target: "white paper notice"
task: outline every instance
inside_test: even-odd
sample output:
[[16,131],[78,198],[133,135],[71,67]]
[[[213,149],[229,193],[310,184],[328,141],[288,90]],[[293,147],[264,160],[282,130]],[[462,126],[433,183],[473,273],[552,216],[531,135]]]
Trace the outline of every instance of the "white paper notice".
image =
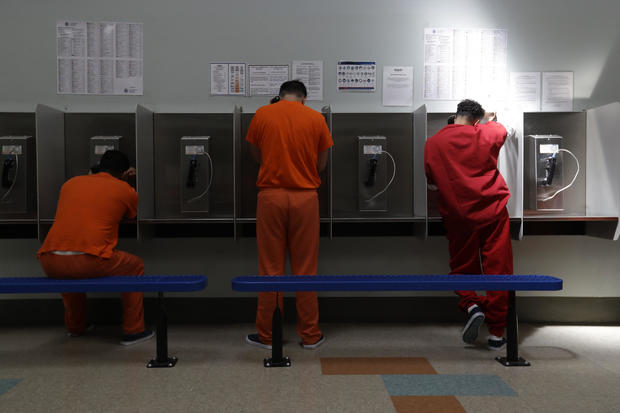
[[210,63],[210,74],[211,96],[246,95],[246,63]]
[[279,94],[281,84],[289,80],[289,65],[249,65],[250,96],[275,96]]
[[543,72],[542,77],[542,111],[546,112],[561,111],[573,111],[573,72]]
[[409,66],[385,66],[383,69],[383,106],[413,106],[413,67]]
[[308,95],[306,100],[323,101],[323,61],[293,61],[292,72],[292,78],[303,82],[307,89]]
[[374,92],[376,91],[376,61],[339,61],[337,67],[338,71],[337,82],[338,91],[351,91]]
[[510,72],[510,101],[512,107],[519,111],[528,112],[535,112],[540,111],[541,103],[541,72]]
[[210,88],[211,94],[216,96],[221,95],[228,95],[228,83],[229,85],[228,76],[228,63],[210,63]]
[[424,98],[431,100],[456,100],[466,98],[472,98],[484,100],[500,100],[505,98],[507,82],[507,32],[502,30],[426,28],[424,32],[424,49],[425,53],[424,68]]
[[141,23],[87,22],[65,21],[58,21],[56,26],[57,44],[58,75],[57,84],[57,93],[62,94],[127,95],[143,95],[143,27]]

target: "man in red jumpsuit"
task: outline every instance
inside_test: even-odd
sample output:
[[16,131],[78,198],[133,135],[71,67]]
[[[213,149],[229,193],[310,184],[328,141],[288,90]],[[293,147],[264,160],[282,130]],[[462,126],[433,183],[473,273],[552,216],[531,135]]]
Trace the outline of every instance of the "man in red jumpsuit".
[[[498,154],[508,135],[507,129],[496,121],[495,113],[486,113],[480,104],[471,100],[464,100],[458,104],[454,124],[447,125],[427,141],[425,147],[425,168],[429,189],[439,191],[439,208],[446,229],[449,246],[451,274],[513,274],[513,259],[510,235],[509,215],[506,206],[511,193],[497,167]],[[460,296],[459,309],[467,313],[468,318],[462,333],[463,342],[470,344],[476,341],[481,324],[486,320],[489,330],[488,349],[499,350],[505,346],[504,332],[508,305],[508,293],[504,291],[487,291],[486,295],[478,295],[473,291],[455,291]]]

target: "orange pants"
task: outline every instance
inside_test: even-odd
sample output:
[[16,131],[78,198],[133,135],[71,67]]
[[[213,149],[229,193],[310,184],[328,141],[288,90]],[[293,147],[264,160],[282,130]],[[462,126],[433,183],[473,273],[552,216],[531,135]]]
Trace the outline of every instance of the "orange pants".
[[[107,276],[134,275],[144,275],[144,265],[142,260],[138,257],[122,251],[114,250],[113,256],[108,259],[87,254],[66,256],[49,253],[42,254],[39,258],[44,271],[48,277],[62,279],[96,278]],[[62,296],[65,308],[65,322],[68,332],[75,333],[83,332],[87,325],[87,299],[85,293],[63,293]],[[136,334],[144,331],[143,293],[129,292],[122,294],[123,316],[122,327],[124,334]]]
[[[258,195],[257,208],[257,244],[260,275],[285,275],[286,255],[288,247],[292,274],[297,275],[316,275],[317,269],[320,225],[318,195],[316,190],[295,190],[274,188],[260,190]],[[323,335],[318,326],[318,300],[316,292],[296,292],[297,332],[305,344],[315,344]],[[282,310],[283,306],[282,293],[264,292],[258,294],[256,325],[260,341],[265,344],[272,344],[272,319],[277,299]]]

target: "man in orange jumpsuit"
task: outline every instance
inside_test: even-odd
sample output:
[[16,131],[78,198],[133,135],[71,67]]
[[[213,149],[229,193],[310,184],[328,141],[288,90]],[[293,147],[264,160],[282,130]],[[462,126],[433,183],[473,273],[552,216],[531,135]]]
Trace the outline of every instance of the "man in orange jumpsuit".
[[[286,255],[288,248],[292,273],[296,275],[315,275],[317,271],[319,240],[319,208],[317,188],[322,184],[318,174],[326,167],[329,148],[334,144],[323,115],[303,105],[307,95],[306,87],[302,82],[294,80],[283,83],[280,89],[279,100],[275,99],[272,104],[260,108],[252,119],[246,138],[250,144],[255,159],[261,163],[257,183],[259,190],[257,205],[257,244],[260,275],[285,275]],[[303,348],[314,349],[326,340],[318,326],[318,301],[316,292],[297,292],[296,297],[297,319],[297,333],[301,337]],[[272,319],[277,299],[282,309],[282,294],[270,293],[259,293],[256,320],[257,333],[248,335],[245,340],[250,344],[271,350],[272,336]]]
[[[464,100],[458,105],[454,123],[446,126],[425,143],[425,169],[429,188],[439,192],[439,207],[447,233],[449,244],[451,274],[513,274],[513,260],[509,216],[506,206],[510,195],[509,190],[497,167],[499,152],[507,137],[507,129],[495,121],[495,113],[486,113],[481,105],[474,101]],[[467,322],[462,332],[462,340],[470,345],[477,339],[479,327],[486,320],[489,327],[488,348],[494,350],[502,349],[506,342],[504,334],[508,304],[508,293],[504,291],[487,291],[486,295],[479,296],[473,291],[455,291],[461,297],[458,308],[468,314]],[[488,122],[480,124],[483,119]]]
[[[66,182],[61,189],[54,223],[37,255],[46,275],[51,278],[67,279],[144,274],[144,263],[139,257],[116,249],[119,223],[124,217],[132,219],[137,215],[138,196],[135,190],[127,182],[135,177],[135,169],[131,168],[127,157],[119,151],[107,151],[100,160],[99,173],[75,177]],[[145,329],[143,310],[143,293],[130,292],[122,294],[123,314],[122,331],[123,329],[122,345],[131,345],[153,338],[154,332]],[[69,336],[79,336],[87,330],[87,301],[85,293],[62,293],[65,310],[65,323]]]

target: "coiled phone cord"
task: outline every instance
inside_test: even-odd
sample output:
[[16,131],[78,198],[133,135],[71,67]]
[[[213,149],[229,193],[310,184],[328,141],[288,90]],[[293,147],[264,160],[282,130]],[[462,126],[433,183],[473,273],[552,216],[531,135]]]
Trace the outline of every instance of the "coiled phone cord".
[[192,203],[201,199],[205,196],[206,196],[210,189],[212,184],[213,178],[213,162],[208,152],[203,152],[202,154],[207,156],[209,160],[210,169],[209,182],[205,190],[199,195],[187,201],[187,203]]
[[577,166],[577,170],[573,178],[570,183],[566,186],[558,190],[552,195],[549,196],[542,199],[541,198],[542,203],[553,199],[560,193],[568,189],[573,185],[577,178],[579,174],[580,170],[580,165],[577,157],[570,151],[566,149],[559,149],[555,154],[559,153],[560,152],[565,152],[572,156],[573,158],[576,162]]
[[369,202],[375,199],[381,195],[386,192],[393,182],[395,178],[396,172],[396,164],[395,160],[392,155],[388,152],[382,150],[381,153],[383,153],[389,156],[393,164],[393,173],[391,178],[385,188],[370,198],[365,201],[365,202]]
[[14,156],[15,160],[15,172],[13,181],[9,189],[5,193],[0,200],[0,203],[5,203],[7,198],[12,192],[16,184],[19,170],[19,158],[17,153],[14,152],[10,153]]

